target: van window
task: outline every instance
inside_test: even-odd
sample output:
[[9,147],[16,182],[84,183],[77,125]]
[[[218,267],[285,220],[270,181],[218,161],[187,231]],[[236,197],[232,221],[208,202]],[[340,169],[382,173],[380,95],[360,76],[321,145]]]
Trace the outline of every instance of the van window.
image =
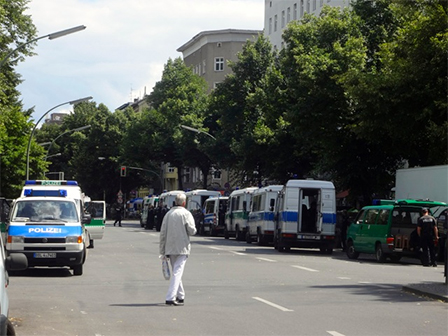
[[421,216],[420,211],[419,209],[401,209],[399,208],[394,210],[392,214],[393,218],[392,222],[394,226],[401,227],[408,227],[412,228],[416,226],[418,222],[419,217]]
[[215,202],[209,201],[211,202],[206,202],[205,205],[205,214],[214,213],[214,208]]
[[365,224],[374,224],[376,223],[376,219],[378,215],[379,211],[378,209],[368,209],[365,218]]
[[378,219],[377,224],[382,225],[387,225],[390,212],[390,210],[384,209],[380,211]]
[[262,196],[263,195],[257,195],[253,197],[252,202],[252,211],[260,211],[262,208],[263,201]]
[[355,221],[356,224],[363,224],[364,222],[364,220],[365,210],[361,210],[358,215]]

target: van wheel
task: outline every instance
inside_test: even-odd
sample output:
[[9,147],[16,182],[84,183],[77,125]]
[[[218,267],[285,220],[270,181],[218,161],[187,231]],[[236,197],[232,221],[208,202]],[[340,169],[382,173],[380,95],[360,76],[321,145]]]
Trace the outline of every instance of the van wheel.
[[229,239],[229,233],[226,227],[224,230],[224,237],[225,239]]
[[377,261],[382,263],[385,262],[386,257],[385,256],[381,246],[382,245],[378,243],[376,246],[375,252],[375,256]]
[[359,256],[359,252],[355,251],[354,245],[353,244],[353,240],[352,242],[351,240],[347,242],[346,253],[347,257],[350,259],[357,259]]
[[73,267],[73,273],[75,276],[79,276],[83,274],[83,264],[79,265],[77,265]]
[[6,322],[6,335],[9,336],[16,336],[16,333],[13,325],[11,321],[8,319]]
[[236,227],[235,235],[235,239],[238,241],[241,241],[242,239],[242,234],[239,228],[240,227]]
[[260,246],[264,246],[266,245],[266,241],[261,233],[258,233],[257,236],[257,245]]
[[94,248],[94,240],[92,239],[90,239],[89,247],[87,248],[92,248],[90,249]]

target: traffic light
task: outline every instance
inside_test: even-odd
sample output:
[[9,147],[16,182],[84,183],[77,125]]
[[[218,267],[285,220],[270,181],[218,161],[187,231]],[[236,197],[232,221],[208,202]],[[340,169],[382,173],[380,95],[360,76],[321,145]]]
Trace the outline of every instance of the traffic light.
[[121,177],[125,177],[126,175],[126,166],[121,166],[121,171],[120,175]]

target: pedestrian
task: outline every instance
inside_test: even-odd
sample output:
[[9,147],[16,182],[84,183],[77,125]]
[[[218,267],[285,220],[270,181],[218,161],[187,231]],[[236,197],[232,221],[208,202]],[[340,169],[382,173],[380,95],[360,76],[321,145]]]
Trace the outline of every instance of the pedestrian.
[[122,212],[122,207],[119,205],[117,205],[115,209],[115,219],[114,225],[115,227],[118,222],[118,224],[121,228]]
[[155,222],[155,210],[153,205],[150,205],[148,208],[147,218],[146,225],[145,229],[149,230],[153,230]]
[[434,240],[438,241],[438,232],[436,220],[433,216],[429,215],[429,210],[426,208],[422,208],[422,216],[419,218],[417,228],[417,233],[420,238],[420,245],[422,249],[422,262],[423,266],[430,266],[437,267],[435,256],[435,249]]
[[166,304],[169,305],[179,306],[184,304],[185,293],[182,281],[182,277],[185,265],[191,249],[190,236],[195,235],[196,231],[194,219],[190,211],[185,208],[186,198],[186,194],[177,194],[175,200],[175,204],[166,214],[163,219],[160,234],[160,241],[159,245],[160,255],[165,256],[170,259],[172,274],[168,291],[166,295]]

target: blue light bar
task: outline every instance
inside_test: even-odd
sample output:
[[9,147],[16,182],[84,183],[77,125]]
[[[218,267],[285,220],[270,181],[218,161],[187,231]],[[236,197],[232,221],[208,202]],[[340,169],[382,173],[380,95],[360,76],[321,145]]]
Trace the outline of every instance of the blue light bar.
[[78,185],[77,181],[71,180],[26,180],[25,183],[25,185],[33,185],[52,186],[61,185],[78,186]]
[[32,195],[32,191],[34,190],[31,189],[25,189],[24,192],[24,196],[25,196],[27,197]]

